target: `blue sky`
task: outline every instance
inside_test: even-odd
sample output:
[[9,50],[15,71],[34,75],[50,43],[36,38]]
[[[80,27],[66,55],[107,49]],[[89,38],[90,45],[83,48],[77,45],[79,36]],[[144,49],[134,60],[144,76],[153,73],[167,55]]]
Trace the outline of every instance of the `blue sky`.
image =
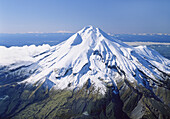
[[105,31],[109,33],[170,33],[170,0],[0,0],[0,33],[13,33],[36,32],[45,32],[68,31],[75,32],[88,25],[92,25],[96,27],[99,27]]

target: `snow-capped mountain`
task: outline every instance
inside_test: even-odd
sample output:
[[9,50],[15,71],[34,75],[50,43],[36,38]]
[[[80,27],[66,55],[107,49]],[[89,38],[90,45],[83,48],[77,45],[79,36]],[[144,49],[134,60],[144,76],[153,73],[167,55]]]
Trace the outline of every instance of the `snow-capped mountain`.
[[155,51],[145,46],[132,47],[125,44],[118,40],[112,38],[101,30],[101,29],[88,26],[77,32],[67,40],[55,46],[44,45],[36,47],[37,46],[12,47],[8,48],[1,46],[0,51],[0,118],[35,118],[42,119],[51,118],[71,119],[69,118],[80,119],[98,118],[101,119],[126,119],[131,118],[133,119],[150,118],[154,119],[161,118],[169,119],[170,115],[170,60],[163,57]]
[[[58,45],[51,47],[47,45],[37,47],[33,46],[27,46],[19,48],[17,47],[13,47],[9,48],[1,47],[0,54],[0,62],[1,66],[0,73],[9,72],[17,77],[21,77],[23,74],[24,80],[20,82],[19,83],[37,84],[37,85],[44,82],[51,87],[58,89],[71,88],[69,89],[80,88],[88,81],[90,85],[91,84],[95,85],[96,89],[100,88],[100,91],[103,95],[106,91],[106,86],[111,86],[115,87],[115,93],[119,93],[116,91],[117,87],[117,83],[126,78],[127,80],[136,85],[137,84],[142,85],[148,89],[151,89],[159,83],[160,84],[168,79],[169,77],[162,75],[165,74],[170,75],[170,61],[162,56],[154,50],[150,49],[145,46],[133,47],[127,45],[118,40],[112,38],[101,30],[101,29],[88,26],[79,31],[72,36],[67,40],[63,42]],[[4,74],[6,75],[1,75],[1,77],[8,78],[9,73]]]

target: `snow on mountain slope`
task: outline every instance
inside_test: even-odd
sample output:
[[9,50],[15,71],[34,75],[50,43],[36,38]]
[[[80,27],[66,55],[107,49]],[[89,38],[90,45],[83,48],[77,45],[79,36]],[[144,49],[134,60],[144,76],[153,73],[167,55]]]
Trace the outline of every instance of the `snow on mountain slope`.
[[0,69],[0,73],[3,74],[2,67],[10,67],[10,69],[15,69],[16,67],[29,66],[24,68],[30,75],[24,80],[20,83],[36,84],[34,83],[38,84],[45,82],[47,86],[50,80],[49,86],[58,89],[63,89],[65,88],[72,89],[81,87],[88,81],[90,85],[94,85],[96,89],[100,88],[100,92],[104,94],[106,91],[106,86],[113,86],[115,90],[115,93],[117,93],[116,88],[117,82],[126,78],[129,82],[136,84],[140,84],[150,89],[154,86],[156,82],[160,82],[166,79],[162,74],[170,75],[170,61],[162,56],[154,50],[150,49],[145,46],[133,47],[127,45],[118,40],[112,38],[101,30],[101,29],[88,26],[79,31],[72,36],[67,40],[63,42],[58,45],[51,47],[47,45],[37,47],[33,46],[18,48],[10,48],[0,47],[0,64],[2,68]]

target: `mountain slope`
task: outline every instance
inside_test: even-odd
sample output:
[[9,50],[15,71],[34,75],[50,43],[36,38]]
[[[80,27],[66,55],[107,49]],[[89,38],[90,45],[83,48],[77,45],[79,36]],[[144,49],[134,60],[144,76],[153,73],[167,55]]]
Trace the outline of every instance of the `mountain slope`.
[[[12,54],[5,55],[3,51],[10,52],[11,48],[7,49],[2,46],[0,54],[3,54],[0,60],[1,67],[0,72],[1,86],[3,91],[6,90],[5,86],[11,86],[12,84],[19,85],[24,85],[26,86],[25,90],[31,90],[28,97],[29,99],[33,98],[31,102],[27,101],[32,104],[42,94],[38,91],[40,90],[44,91],[45,95],[51,96],[47,93],[60,90],[64,91],[63,94],[70,90],[71,91],[64,104],[68,109],[66,110],[73,109],[75,102],[70,101],[75,99],[81,102],[82,98],[85,102],[82,111],[77,115],[88,112],[82,115],[88,116],[89,114],[93,117],[99,114],[104,118],[113,118],[111,117],[120,118],[119,112],[123,118],[131,118],[152,117],[156,118],[160,116],[167,118],[169,117],[168,111],[170,104],[169,98],[170,96],[170,61],[155,51],[144,46],[134,47],[129,46],[117,40],[112,38],[101,30],[101,29],[88,26],[79,31],[67,40],[53,47],[46,46],[42,46],[33,50],[29,47],[23,48],[24,52],[15,50],[16,54]],[[94,100],[92,105],[96,105],[96,100],[105,100],[104,106],[101,101],[100,101],[97,113],[92,113],[92,107],[88,107],[91,103],[90,99]],[[25,108],[13,114],[17,115],[30,108],[28,104]],[[158,112],[152,111],[160,109],[155,105],[160,105],[161,109]],[[21,57],[22,53],[26,55],[22,59],[17,57]],[[76,115],[75,112],[80,108],[76,108],[72,115]],[[105,114],[110,110],[110,115]],[[62,95],[62,93],[58,93],[54,95]],[[10,60],[4,60],[8,57]],[[12,112],[6,115],[10,115],[14,112]],[[96,94],[100,96],[95,97]],[[79,97],[80,94],[83,98]],[[55,111],[56,107],[52,110]],[[86,92],[81,92],[81,90]]]

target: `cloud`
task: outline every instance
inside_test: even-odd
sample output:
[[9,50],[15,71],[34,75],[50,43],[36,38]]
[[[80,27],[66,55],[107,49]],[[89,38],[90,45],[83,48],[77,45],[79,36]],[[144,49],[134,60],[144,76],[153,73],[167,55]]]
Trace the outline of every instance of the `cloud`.
[[61,30],[60,31],[48,32],[25,32],[28,33],[75,33],[71,31],[67,31]]
[[58,31],[48,32],[41,32],[37,31],[29,32],[8,32],[10,33],[4,32],[0,32],[0,34],[18,34],[19,33],[20,34],[31,33],[29,34],[33,33],[37,33],[41,34],[46,33],[75,33],[71,31],[64,31],[60,30],[62,31]]
[[60,30],[62,31],[56,31],[56,33],[73,33],[75,32],[69,31],[64,31]]

